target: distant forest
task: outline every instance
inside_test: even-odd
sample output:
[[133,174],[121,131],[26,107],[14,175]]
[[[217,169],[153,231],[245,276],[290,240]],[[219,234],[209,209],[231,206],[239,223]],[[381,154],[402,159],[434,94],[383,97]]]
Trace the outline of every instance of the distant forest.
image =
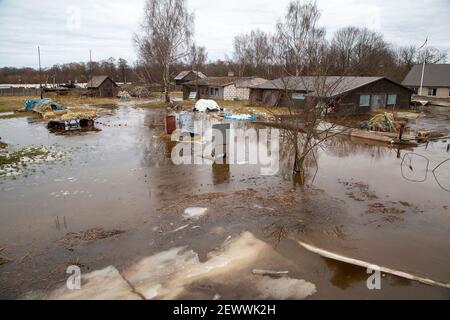
[[[365,28],[345,27],[335,32],[330,41],[322,40],[325,44],[321,48],[321,58],[329,64],[326,69],[327,75],[340,75],[351,69],[352,76],[385,76],[395,81],[401,82],[414,64],[427,63],[446,63],[448,53],[429,46],[424,50],[419,50],[413,46],[405,47],[397,47],[385,41],[382,34]],[[231,58],[227,57],[223,60],[211,61],[207,59],[207,52],[205,47],[194,48],[195,59],[188,53],[184,59],[170,66],[170,75],[172,80],[181,70],[198,70],[209,76],[226,76],[230,71],[239,76],[257,76],[269,79],[277,78],[281,74],[280,69],[293,67],[288,64],[281,65],[277,58],[279,54],[274,50],[276,41],[274,36],[259,30],[254,30],[249,33],[237,35],[234,40],[233,54]],[[41,82],[45,84],[59,84],[71,82],[85,83],[89,81],[91,75],[107,75],[117,82],[163,83],[161,65],[149,61],[139,60],[131,65],[124,59],[111,58],[90,63],[78,62],[59,64],[42,70],[41,77],[37,69],[5,67],[0,68],[0,84],[36,84]],[[307,64],[298,75],[308,75]],[[287,57],[288,62],[293,60]]]

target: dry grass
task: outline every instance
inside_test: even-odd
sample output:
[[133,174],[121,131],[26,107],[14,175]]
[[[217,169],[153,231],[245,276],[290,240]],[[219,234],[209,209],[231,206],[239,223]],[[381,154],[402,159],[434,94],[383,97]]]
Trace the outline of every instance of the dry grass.
[[7,96],[3,97],[4,96],[0,97],[0,112],[9,112],[23,109],[25,101],[29,99],[40,99],[40,97],[36,96],[32,97],[18,96]]
[[1,256],[0,257],[0,266],[7,263],[11,262],[12,261],[8,258]]
[[110,238],[124,233],[126,231],[119,230],[115,230],[107,231],[101,228],[93,228],[85,231],[81,231],[77,233],[71,233],[65,234],[67,235],[58,241],[63,244],[66,248],[70,248],[82,245],[89,242],[99,240]]

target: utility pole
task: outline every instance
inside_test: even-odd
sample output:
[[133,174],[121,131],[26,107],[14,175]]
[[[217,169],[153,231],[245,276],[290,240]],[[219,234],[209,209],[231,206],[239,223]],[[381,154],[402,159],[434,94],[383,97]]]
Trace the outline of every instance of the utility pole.
[[92,59],[91,48],[90,51],[90,80],[92,80]]
[[39,69],[39,74],[40,90],[40,96],[42,100],[43,98],[43,93],[42,82],[42,78],[41,71],[42,73],[41,64],[40,52],[40,48],[38,45],[38,53]]
[[[426,59],[424,59],[422,69],[421,82],[419,94],[421,96],[423,96],[423,85],[425,69]],[[419,49],[419,52],[422,48],[426,47],[428,40],[428,35],[425,42]]]

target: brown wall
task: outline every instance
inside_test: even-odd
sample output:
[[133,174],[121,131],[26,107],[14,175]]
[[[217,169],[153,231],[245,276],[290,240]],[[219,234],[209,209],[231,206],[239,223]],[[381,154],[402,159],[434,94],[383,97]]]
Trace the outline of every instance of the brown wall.
[[[366,112],[370,110],[370,107],[359,107],[360,99],[360,95],[389,94],[396,94],[397,96],[396,108],[407,109],[411,106],[411,96],[412,92],[406,88],[384,79],[378,81],[346,93],[341,97],[340,104],[345,106],[345,108],[350,108],[356,112]],[[272,103],[272,99],[267,99],[267,97],[276,97],[277,90],[271,90],[251,89],[250,100],[252,106],[259,103],[274,106],[276,103]],[[291,105],[292,101],[293,100],[285,98],[283,94],[278,103],[279,106],[287,107]],[[294,100],[294,105],[297,107],[301,107],[305,100]],[[266,102],[271,100],[271,103]]]
[[94,89],[98,97],[115,97],[117,94],[117,87],[113,81],[108,78],[108,79],[105,80],[99,88]]
[[[397,96],[396,109],[408,109],[411,104],[411,96],[412,92],[408,89],[384,79],[375,82],[347,93],[342,96],[341,103],[347,105],[352,105],[357,110],[362,112],[369,111],[371,107],[359,107],[360,99],[360,95],[389,94],[396,94]],[[391,108],[394,106],[386,106]]]

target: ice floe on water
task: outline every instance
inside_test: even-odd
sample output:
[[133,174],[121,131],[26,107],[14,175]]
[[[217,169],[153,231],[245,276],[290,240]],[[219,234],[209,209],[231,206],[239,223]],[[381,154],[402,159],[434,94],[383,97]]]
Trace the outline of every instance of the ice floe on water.
[[197,207],[193,207],[191,208],[186,208],[184,211],[183,217],[186,219],[197,219],[206,214],[206,213],[208,209],[206,208]]
[[239,290],[231,289],[243,298],[278,299],[303,299],[316,293],[316,285],[304,280],[285,277],[275,278],[252,274],[251,269],[269,257],[277,261],[284,258],[277,255],[271,246],[256,238],[250,232],[245,232],[237,237],[225,241],[221,247],[210,252],[205,262],[201,262],[197,253],[185,247],[176,247],[142,259],[121,272],[112,266],[82,276],[82,285],[80,290],[73,291],[68,289],[64,286],[43,297],[53,299],[174,299],[186,297],[190,297],[192,286],[197,283],[208,283],[213,287],[214,293],[206,293],[198,298],[211,299],[215,297],[222,297],[227,298],[226,292],[220,292],[224,288],[235,288],[244,282],[247,292],[243,293]]

